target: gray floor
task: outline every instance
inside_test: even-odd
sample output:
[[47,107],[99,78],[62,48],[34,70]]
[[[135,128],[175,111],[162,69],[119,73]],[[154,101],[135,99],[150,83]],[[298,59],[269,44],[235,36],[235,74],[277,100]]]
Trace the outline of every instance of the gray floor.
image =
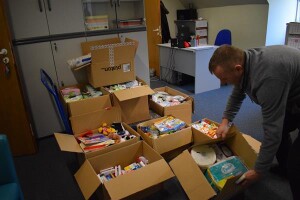
[[[39,150],[37,154],[29,156],[24,156],[15,158],[15,162],[18,175],[24,195],[26,200],[80,200],[84,199],[74,179],[73,175],[79,167],[76,158],[76,154],[60,151],[58,145],[53,137],[48,137],[38,141]],[[231,90],[231,86],[224,86],[219,89],[195,95],[188,91],[192,91],[191,86],[187,85],[178,87],[178,86],[169,85],[169,86],[182,91],[194,97],[195,101],[195,112],[193,115],[193,121],[201,119],[205,117],[213,120],[220,121],[227,97]],[[244,196],[239,196],[235,199],[256,200],[292,200],[291,193],[288,182],[284,179],[272,174],[267,173],[265,178],[250,187],[245,191]],[[257,106],[248,99],[246,99],[240,112],[234,122],[242,132],[250,135],[258,140],[262,139],[261,115],[259,107]],[[188,199],[176,178],[174,178],[165,183],[163,190],[147,198],[148,200],[161,199]],[[152,88],[168,85],[169,84],[152,78],[151,85]]]

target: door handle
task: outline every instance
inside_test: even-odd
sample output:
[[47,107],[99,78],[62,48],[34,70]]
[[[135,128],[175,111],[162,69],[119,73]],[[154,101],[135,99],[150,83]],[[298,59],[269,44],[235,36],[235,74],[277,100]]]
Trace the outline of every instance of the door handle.
[[7,55],[7,49],[3,48],[2,50],[1,48],[0,55],[6,56],[4,55]]
[[161,33],[161,26],[157,27],[159,28],[153,30],[155,33],[156,31],[158,36],[162,36]]

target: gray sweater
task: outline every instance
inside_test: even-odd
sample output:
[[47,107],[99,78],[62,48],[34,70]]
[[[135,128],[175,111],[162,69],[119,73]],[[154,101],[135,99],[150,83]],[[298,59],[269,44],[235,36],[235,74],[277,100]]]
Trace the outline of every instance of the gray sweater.
[[239,110],[246,93],[250,98],[251,100],[261,106],[261,112],[262,110],[264,136],[258,157],[256,161],[255,168],[258,172],[263,172],[269,169],[275,155],[280,144],[284,118],[286,111],[292,113],[300,113],[300,50],[284,46],[269,46],[265,47],[245,50],[245,56],[246,56],[244,65],[245,71],[240,86],[235,86],[228,100],[226,109],[223,116],[224,117],[232,121]]

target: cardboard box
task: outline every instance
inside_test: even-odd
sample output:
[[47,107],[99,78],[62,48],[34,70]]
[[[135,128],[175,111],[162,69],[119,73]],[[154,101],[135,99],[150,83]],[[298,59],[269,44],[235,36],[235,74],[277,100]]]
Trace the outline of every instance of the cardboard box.
[[162,154],[169,152],[171,155],[172,151],[171,153],[172,150],[176,150],[179,148],[189,144],[192,142],[192,134],[191,127],[187,126],[181,130],[163,137],[160,137],[156,139],[153,139],[147,136],[140,128],[142,126],[146,126],[151,125],[155,122],[159,121],[167,117],[162,117],[160,118],[159,118],[143,122],[137,125],[137,130],[138,132],[145,141],[155,150],[159,153]]
[[[108,195],[108,199],[122,199],[144,191],[149,188],[159,184],[175,176],[174,175],[165,160],[148,145],[145,142],[141,141],[140,142],[97,156],[87,159],[76,173],[75,178],[82,192],[85,199],[89,199],[91,196],[97,189],[101,191],[100,194],[106,193]],[[143,156],[149,160],[149,164],[139,169],[123,175],[115,177],[113,179],[102,184],[100,180],[97,176],[100,170],[117,165],[119,165],[123,168],[136,161],[139,156]]]
[[135,79],[135,73],[134,60],[136,52],[138,45],[138,41],[133,40],[126,37],[124,43],[118,38],[112,38],[110,39],[106,39],[81,43],[82,51],[83,55],[91,54],[91,66],[87,68],[88,74],[88,79],[90,84],[95,87],[98,87],[106,85],[110,85],[133,80]]
[[[241,186],[236,184],[235,182],[239,177],[235,177],[228,179],[222,191],[217,195],[213,188],[209,184],[203,173],[192,157],[188,150],[186,150],[174,159],[169,163],[172,169],[186,193],[189,199],[197,199],[205,200],[217,196],[213,199],[220,199],[224,200],[230,198],[242,190]],[[239,156],[245,163],[249,169],[253,168],[256,160],[258,151],[257,147],[260,147],[260,142],[251,137],[240,133],[236,127],[232,126],[229,131],[230,135],[225,141],[228,147],[233,151],[235,155]],[[215,143],[223,139],[212,139],[208,136],[203,133],[193,131],[195,145],[206,144],[210,144]]]
[[76,137],[85,132],[89,130],[95,130],[100,127],[103,122],[110,124],[114,122],[120,122],[120,114],[119,109],[113,108],[109,110],[105,109],[91,113],[89,113],[84,115],[71,117],[73,121],[76,125],[74,129],[74,135],[67,134],[61,133],[54,133],[56,139],[61,151],[64,151],[80,153],[79,160],[81,161],[87,158],[94,157],[92,156],[103,154],[128,145],[138,142],[140,138],[139,134],[135,131],[128,125],[126,123],[122,123],[123,127],[128,130],[130,134],[137,136],[132,139],[116,144],[95,151],[89,152],[84,152],[79,144],[76,139]]
[[[145,82],[137,77],[136,76],[136,80],[142,83],[142,86],[137,87],[128,89],[122,90],[117,91],[111,94],[113,105],[119,107],[121,111],[121,120],[129,124],[146,120],[150,119],[150,115],[148,103],[148,95],[153,94],[154,92]],[[107,93],[109,93],[108,90]]]
[[163,87],[152,89],[156,92],[160,91],[165,92],[173,96],[180,95],[187,98],[187,100],[183,103],[179,105],[164,107],[160,105],[155,102],[150,98],[149,103],[150,109],[162,116],[172,115],[173,116],[182,120],[188,124],[192,122],[192,115],[194,106],[194,102],[193,98],[181,92],[166,86],[167,87]]
[[[88,98],[76,101],[71,102],[67,102],[65,101],[61,92],[62,89],[67,88],[71,88],[73,87],[80,88],[82,92],[84,85],[76,84],[78,85],[74,85],[60,88],[60,93],[62,101],[65,107],[66,107],[70,117],[73,116],[85,114],[91,112],[93,112],[100,109],[107,108],[112,106],[111,100],[109,95],[105,94],[104,94],[101,96]],[[106,93],[101,89],[100,87],[100,90],[102,93]]]

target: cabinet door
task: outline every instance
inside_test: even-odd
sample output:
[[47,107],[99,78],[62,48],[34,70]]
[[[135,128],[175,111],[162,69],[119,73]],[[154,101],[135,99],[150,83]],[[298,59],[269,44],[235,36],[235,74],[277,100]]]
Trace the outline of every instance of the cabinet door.
[[45,9],[44,5],[43,0],[25,0],[27,1],[21,0],[7,0],[8,5],[9,9],[10,20],[13,34],[15,39],[27,38],[40,36],[44,36],[49,34],[46,15],[45,14]]
[[144,10],[144,4],[143,0],[116,0],[116,6],[117,14],[118,20],[117,18],[118,24],[118,28],[126,28],[143,26],[145,25],[144,22],[144,15],[145,17]]
[[87,81],[87,73],[85,68],[75,71],[71,70],[67,64],[67,60],[75,58],[82,56],[81,45],[81,43],[86,41],[86,38],[74,38],[76,39],[71,39],[55,41],[51,42],[52,44],[53,54],[58,77],[58,79],[60,86],[62,86],[62,82],[65,86],[75,85],[73,84],[82,83],[86,83]]
[[115,18],[116,20],[115,5],[114,0],[83,0],[83,6],[86,29],[86,30],[90,31],[99,30],[103,30],[112,29],[116,28]]
[[47,14],[47,16],[49,27],[50,35],[57,34],[70,33],[79,32],[83,32],[85,31],[83,15],[82,5],[81,0],[44,0],[45,4],[45,10]]
[[49,42],[42,43],[38,43],[18,46],[17,49],[18,56],[23,79],[23,85],[25,85],[25,93],[29,101],[31,113],[33,118],[35,131],[37,133],[37,137],[40,138],[46,136],[51,135],[55,132],[60,132],[63,130],[62,125],[58,111],[52,95],[48,91],[42,83],[40,79],[40,68],[43,68],[52,79],[55,84],[57,83],[56,73],[53,60],[51,47]]

